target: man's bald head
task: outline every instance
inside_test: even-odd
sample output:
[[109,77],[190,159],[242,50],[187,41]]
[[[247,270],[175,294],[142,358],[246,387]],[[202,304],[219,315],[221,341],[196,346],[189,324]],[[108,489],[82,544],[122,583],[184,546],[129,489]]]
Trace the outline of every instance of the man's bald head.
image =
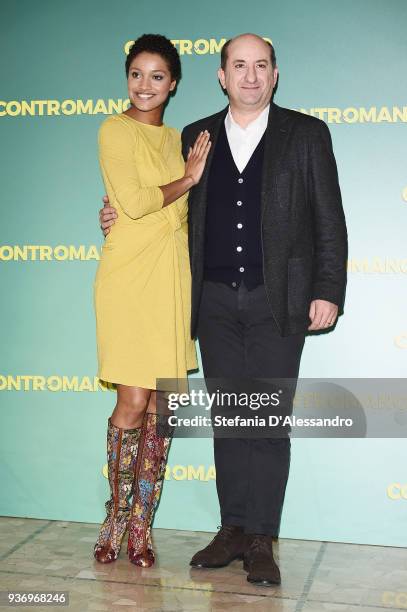
[[275,64],[275,57],[272,45],[259,36],[252,34],[242,34],[232,39],[225,44],[222,50],[222,57],[223,63],[218,72],[218,76],[221,86],[227,93],[231,111],[236,117],[239,113],[253,116],[261,112],[271,101],[278,77],[278,70]]
[[249,33],[238,35],[228,40],[223,46],[221,50],[221,67],[224,71],[225,69],[228,57],[228,52],[233,44],[240,41],[242,42],[246,39],[249,41],[254,39],[260,41],[265,47],[270,55],[271,63],[273,68],[277,67],[276,66],[276,58],[275,51],[273,46],[270,42],[266,41],[261,37],[255,34]]

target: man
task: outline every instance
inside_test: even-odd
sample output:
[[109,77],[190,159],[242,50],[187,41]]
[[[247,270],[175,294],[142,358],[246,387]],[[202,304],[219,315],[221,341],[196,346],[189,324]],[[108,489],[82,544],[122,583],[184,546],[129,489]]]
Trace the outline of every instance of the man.
[[[331,328],[343,310],[346,281],[347,235],[335,160],[328,128],[322,121],[275,105],[271,100],[279,76],[273,46],[256,35],[246,34],[231,39],[223,46],[218,77],[229,98],[229,106],[221,112],[187,126],[182,133],[184,157],[202,129],[210,132],[212,145],[201,181],[191,191],[189,197],[189,242],[192,277],[192,308],[191,335],[199,340],[205,378],[248,379],[297,378],[306,331]],[[248,581],[265,585],[280,584],[280,570],[273,557],[272,540],[278,533],[290,462],[290,437],[256,439],[214,438],[215,461],[222,527],[210,544],[191,559],[192,567],[223,567],[235,559],[243,558]],[[112,222],[113,209],[106,207],[101,213],[102,228],[106,231]]]

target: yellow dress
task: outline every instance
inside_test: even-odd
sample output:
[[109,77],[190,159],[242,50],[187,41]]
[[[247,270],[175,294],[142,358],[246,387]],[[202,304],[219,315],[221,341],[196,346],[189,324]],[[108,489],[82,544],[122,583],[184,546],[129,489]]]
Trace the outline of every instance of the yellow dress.
[[112,383],[155,389],[159,378],[185,378],[187,371],[197,367],[195,345],[190,336],[190,294],[191,286],[187,226],[187,194],[162,209],[163,193],[158,186],[169,183],[183,176],[184,170],[179,132],[171,127],[147,125],[123,114],[108,117],[99,129],[99,157],[105,187],[111,203],[117,210],[118,216],[105,241],[94,284],[94,298],[96,317],[99,378]]

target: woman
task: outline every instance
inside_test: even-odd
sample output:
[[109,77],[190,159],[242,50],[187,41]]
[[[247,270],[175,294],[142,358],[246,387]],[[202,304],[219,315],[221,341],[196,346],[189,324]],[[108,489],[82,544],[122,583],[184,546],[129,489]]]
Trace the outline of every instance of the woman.
[[104,182],[111,203],[117,210],[118,217],[104,244],[95,282],[95,301],[99,370],[99,378],[117,385],[117,403],[109,420],[107,436],[108,472],[111,496],[106,505],[107,515],[101,527],[93,554],[99,562],[109,563],[117,558],[125,531],[129,529],[128,552],[131,563],[148,568],[155,562],[151,539],[151,523],[160,495],[171,436],[158,434],[159,417],[156,413],[158,378],[185,379],[189,370],[197,367],[195,348],[189,332],[190,304],[190,275],[187,234],[187,191],[200,180],[210,146],[209,133],[200,134],[185,163],[182,158],[179,132],[162,124],[164,108],[182,74],[178,52],[168,39],[159,35],[142,35],[131,48],[125,63],[130,107],[125,113],[107,118],[99,130],[99,157]]

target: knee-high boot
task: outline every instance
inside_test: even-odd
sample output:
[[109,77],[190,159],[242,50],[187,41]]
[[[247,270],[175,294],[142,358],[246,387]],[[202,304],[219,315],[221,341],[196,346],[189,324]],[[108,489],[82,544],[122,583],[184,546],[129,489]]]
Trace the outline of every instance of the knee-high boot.
[[151,527],[155,511],[159,501],[166,468],[168,452],[172,436],[172,432],[167,423],[167,417],[153,413],[145,413],[139,445],[139,451],[137,459],[134,483],[134,494],[130,521],[129,526],[128,553],[130,561],[136,565],[143,567],[149,567],[153,565],[155,558],[151,538]]
[[141,428],[129,429],[122,429],[115,426],[109,418],[108,423],[107,440],[108,477],[110,486],[111,497],[105,504],[107,515],[100,529],[99,536],[94,548],[94,558],[101,563],[109,563],[116,560],[120,551],[121,543],[129,522],[131,511],[131,505],[130,501],[133,490],[133,484],[138,446]]

